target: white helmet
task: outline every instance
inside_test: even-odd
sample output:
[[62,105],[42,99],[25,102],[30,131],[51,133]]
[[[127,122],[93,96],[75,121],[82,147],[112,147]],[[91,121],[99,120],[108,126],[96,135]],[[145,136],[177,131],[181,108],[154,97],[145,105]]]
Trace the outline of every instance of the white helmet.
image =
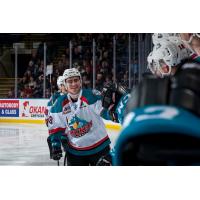
[[80,77],[81,80],[81,75],[79,71],[75,68],[69,68],[71,69],[66,69],[63,74],[64,80],[68,79],[68,78],[77,76]]
[[179,37],[178,33],[153,33],[152,37],[152,41],[154,45],[155,45],[164,39],[168,39],[170,37]]
[[63,76],[59,76],[57,79],[57,85],[60,89],[61,85],[64,85],[64,80]]
[[[191,53],[188,48],[187,49],[181,39],[177,37],[170,37],[170,39],[166,39],[160,40],[153,49],[153,50],[149,55],[147,59],[148,63],[148,67],[154,75],[157,71],[159,73],[161,77],[168,76],[171,74],[172,67],[176,66],[182,62],[185,59],[189,58],[189,57]],[[167,72],[165,71],[163,71],[163,66],[167,67]]]

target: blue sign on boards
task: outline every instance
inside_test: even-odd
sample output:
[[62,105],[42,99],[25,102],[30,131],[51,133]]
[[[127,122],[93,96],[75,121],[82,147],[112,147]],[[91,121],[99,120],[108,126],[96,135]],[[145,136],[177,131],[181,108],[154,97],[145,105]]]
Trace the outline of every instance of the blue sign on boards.
[[19,100],[0,100],[0,117],[19,117]]

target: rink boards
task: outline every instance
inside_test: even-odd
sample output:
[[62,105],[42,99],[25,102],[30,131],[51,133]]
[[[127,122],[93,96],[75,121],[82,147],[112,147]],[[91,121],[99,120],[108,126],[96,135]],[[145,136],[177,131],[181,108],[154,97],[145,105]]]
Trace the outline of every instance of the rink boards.
[[[23,123],[40,124],[44,124],[45,112],[46,106],[49,99],[0,99],[0,123]],[[119,130],[121,129],[121,125],[116,123],[114,123],[111,121],[104,120],[106,128],[108,129]]]

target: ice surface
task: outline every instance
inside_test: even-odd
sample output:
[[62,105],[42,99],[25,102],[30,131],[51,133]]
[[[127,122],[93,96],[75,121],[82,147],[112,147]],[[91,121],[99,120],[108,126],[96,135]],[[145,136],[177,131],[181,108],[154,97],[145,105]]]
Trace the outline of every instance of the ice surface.
[[[23,165],[28,166],[53,166],[57,165],[57,162],[49,159],[49,151],[48,146],[46,141],[48,134],[47,127],[43,124],[20,124],[0,123],[0,165],[14,165],[19,166]],[[119,131],[115,131],[107,130],[111,140],[111,147],[113,147],[117,137]],[[63,160],[62,158],[59,165],[63,165]]]

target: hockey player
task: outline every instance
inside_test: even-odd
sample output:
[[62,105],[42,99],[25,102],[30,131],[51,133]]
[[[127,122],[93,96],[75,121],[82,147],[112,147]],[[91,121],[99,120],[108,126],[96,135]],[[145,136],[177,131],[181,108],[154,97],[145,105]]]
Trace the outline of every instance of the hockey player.
[[[165,40],[158,42],[149,57],[149,66],[154,74],[163,78],[158,80],[155,76],[148,77],[141,82],[137,88],[132,94],[128,103],[126,116],[123,125],[123,129],[119,137],[115,146],[114,164],[119,165],[200,165],[200,156],[199,152],[200,140],[199,132],[200,114],[200,91],[199,87],[200,81],[200,64],[197,59],[189,57],[179,38],[177,43]],[[176,45],[182,48],[175,48]]]
[[[48,128],[49,128],[49,121],[51,124],[51,120],[52,120],[50,116],[50,112],[51,108],[59,97],[66,94],[66,89],[65,89],[63,76],[59,76],[57,79],[57,83],[58,91],[55,92],[51,97],[48,103],[47,102],[47,107],[45,111],[45,121]],[[54,156],[53,158],[54,154],[52,154],[52,144],[49,137],[48,137],[47,141],[49,148],[50,154],[50,158],[53,159],[57,159],[55,158]]]
[[[165,34],[153,34],[152,38],[155,45],[152,52],[148,55],[148,67],[152,73],[159,77],[169,76],[174,74],[177,69],[178,65],[186,59],[188,59],[192,52],[187,48],[184,45],[180,38],[177,37],[172,34]],[[125,113],[125,108],[127,103],[130,96],[129,91],[120,85],[116,84],[112,84],[104,87],[103,92],[103,106],[110,111],[110,119],[113,121],[118,122],[122,124]],[[137,95],[132,93],[132,97],[133,96]]]
[[67,161],[67,165],[76,166],[92,165],[96,165],[100,157],[109,154],[110,148],[110,140],[106,131],[104,123],[100,115],[103,108],[100,94],[97,91],[88,89],[82,89],[82,84],[81,75],[79,71],[75,68],[73,68],[64,70],[63,76],[65,81],[65,86],[67,91],[67,95],[64,95],[58,98],[56,102],[51,109],[51,120],[49,123],[49,138],[51,142],[53,151],[53,159],[58,160],[61,158],[62,155],[61,142],[66,153]]
[[134,96],[135,101],[129,101],[128,106],[128,113],[124,120],[123,129],[116,143],[115,148],[114,164],[117,165],[194,165],[200,165],[200,115],[200,90],[199,86],[200,82],[200,64],[194,61],[190,61],[184,63],[173,76],[159,79],[154,76],[148,77],[141,82],[136,96]]
[[57,83],[58,91],[55,92],[51,97],[47,104],[47,107],[45,113],[45,120],[48,127],[48,120],[49,112],[52,106],[55,102],[59,96],[64,95],[66,93],[66,89],[65,89],[63,76],[59,76],[57,79]]

